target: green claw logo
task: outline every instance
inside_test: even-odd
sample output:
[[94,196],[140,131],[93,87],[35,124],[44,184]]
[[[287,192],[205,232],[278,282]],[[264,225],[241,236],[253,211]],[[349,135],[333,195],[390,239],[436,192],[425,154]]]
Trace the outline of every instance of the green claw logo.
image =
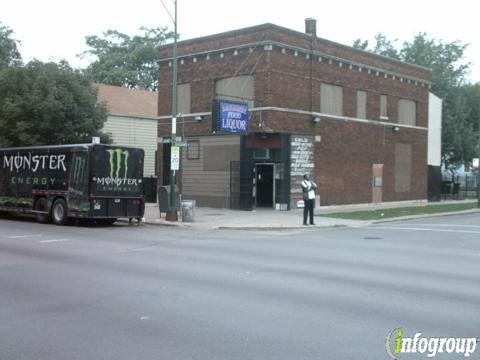
[[74,182],[78,184],[82,182],[84,178],[85,172],[86,159],[81,157],[75,157],[74,174]]
[[128,165],[129,151],[121,149],[112,149],[107,151],[109,154],[110,173],[110,177],[115,179],[119,179],[122,174],[122,168],[123,170],[123,178],[127,179],[128,169]]

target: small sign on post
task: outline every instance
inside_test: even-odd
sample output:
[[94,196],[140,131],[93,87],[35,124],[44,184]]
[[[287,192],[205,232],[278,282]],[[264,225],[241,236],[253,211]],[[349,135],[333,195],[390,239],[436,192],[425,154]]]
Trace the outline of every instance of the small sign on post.
[[180,147],[176,146],[171,146],[171,165],[170,169],[173,170],[179,170],[180,166]]

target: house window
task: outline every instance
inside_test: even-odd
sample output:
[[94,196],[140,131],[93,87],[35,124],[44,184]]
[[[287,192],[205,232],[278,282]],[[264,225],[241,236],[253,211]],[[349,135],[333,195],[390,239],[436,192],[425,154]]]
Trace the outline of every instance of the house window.
[[179,84],[177,88],[177,112],[180,114],[189,114],[191,111],[191,85],[188,83],[184,84]]
[[250,108],[254,106],[254,76],[246,75],[248,76],[239,76],[233,77],[217,80],[215,92],[217,97],[223,99],[235,101],[243,101],[247,102]]
[[387,95],[381,95],[380,98],[380,118],[383,119],[388,119],[387,99]]
[[343,88],[340,86],[331,85],[327,84],[321,84],[321,96],[320,107],[321,112],[326,114],[342,116],[343,114]]
[[358,90],[357,93],[357,118],[366,119],[367,117],[366,113],[367,103],[367,92]]
[[400,99],[398,105],[398,123],[401,124],[416,126],[416,102],[411,100]]

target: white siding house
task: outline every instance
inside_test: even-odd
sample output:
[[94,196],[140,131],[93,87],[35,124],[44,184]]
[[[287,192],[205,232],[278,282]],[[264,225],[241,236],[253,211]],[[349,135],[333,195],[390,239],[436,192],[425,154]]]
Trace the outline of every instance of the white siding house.
[[145,156],[144,177],[155,176],[155,155],[157,148],[157,133],[158,129],[157,112],[157,93],[143,90],[129,89],[115,86],[100,84],[94,84],[98,91],[98,102],[106,105],[108,112],[108,117],[104,127],[103,131],[111,134],[112,139],[114,144],[123,144],[143,148],[145,152]]

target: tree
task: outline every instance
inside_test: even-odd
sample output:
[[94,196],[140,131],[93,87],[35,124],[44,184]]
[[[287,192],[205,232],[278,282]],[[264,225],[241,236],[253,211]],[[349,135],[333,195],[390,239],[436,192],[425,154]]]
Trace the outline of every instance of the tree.
[[372,52],[376,54],[393,58],[400,59],[400,55],[398,51],[395,47],[396,40],[391,41],[383,34],[379,33],[375,35],[375,45],[373,49],[369,50],[368,48],[369,44],[369,40],[364,40],[358,39],[354,41],[353,47]]
[[[458,41],[448,43],[435,39],[431,39],[424,33],[418,33],[411,42],[404,42],[400,49],[396,49],[394,45],[395,41],[390,41],[382,34],[376,34],[376,44],[372,49],[368,49],[369,43],[359,39],[354,42],[354,47],[414,64],[432,69],[431,79],[432,87],[432,92],[443,99],[442,140],[442,158],[445,165],[470,162],[475,152],[475,147],[478,142],[478,126],[474,125],[475,121],[470,117],[474,115],[473,109],[474,99],[468,100],[463,89],[466,84],[466,75],[469,70],[470,64],[464,62],[464,53],[468,46]],[[480,101],[478,97],[476,101]]]
[[18,41],[11,38],[13,31],[4,25],[0,22],[0,69],[7,67],[7,66],[20,65],[22,61],[21,56],[18,50],[17,46],[19,43]]
[[90,142],[92,136],[102,136],[105,142],[109,138],[100,132],[108,114],[104,106],[97,104],[96,93],[85,76],[71,69],[69,65],[65,62],[57,64],[34,61],[23,67],[9,67],[0,71],[0,130],[0,147],[35,145],[65,144]]
[[165,28],[148,28],[142,27],[143,35],[131,37],[127,35],[114,30],[109,30],[103,33],[103,36],[87,36],[86,39],[87,46],[91,48],[83,53],[82,56],[91,55],[97,58],[86,70],[86,74],[95,82],[131,88],[137,88],[151,90],[156,90],[158,85],[158,67],[157,63],[159,54],[159,47],[164,44],[168,40],[173,39],[174,35]]

